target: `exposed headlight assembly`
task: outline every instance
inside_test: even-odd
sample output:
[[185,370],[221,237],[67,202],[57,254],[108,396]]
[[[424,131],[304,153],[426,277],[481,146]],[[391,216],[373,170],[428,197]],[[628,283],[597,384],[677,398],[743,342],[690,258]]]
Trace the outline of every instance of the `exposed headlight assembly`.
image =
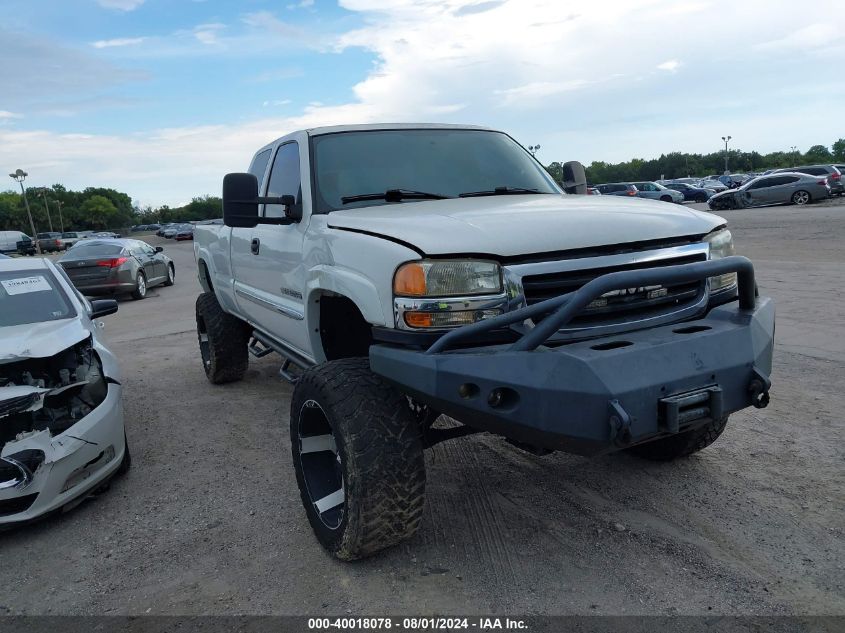
[[[707,235],[704,239],[709,245],[709,259],[719,259],[734,255],[735,251],[733,240],[731,233],[728,229],[719,229]],[[737,285],[737,276],[735,272],[725,274],[709,278],[711,294],[728,290]]]
[[397,327],[405,329],[441,329],[461,326],[501,314],[506,300],[502,282],[502,270],[498,263],[481,260],[420,260],[401,265],[395,273],[393,287]]

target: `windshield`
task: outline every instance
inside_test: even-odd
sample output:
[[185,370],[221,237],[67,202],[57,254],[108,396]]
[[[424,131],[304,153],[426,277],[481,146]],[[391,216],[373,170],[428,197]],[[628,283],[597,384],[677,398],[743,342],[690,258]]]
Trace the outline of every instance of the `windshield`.
[[[421,192],[447,197],[482,191],[494,192],[499,187],[528,189],[547,194],[560,194],[552,179],[530,154],[505,134],[483,130],[411,129],[350,132],[317,136],[312,139],[313,167],[316,193],[315,208],[317,213],[325,213],[339,209],[395,203],[384,200],[360,200],[344,203],[342,198],[398,190]],[[406,198],[404,205],[420,199],[416,198]]]
[[76,315],[70,302],[56,279],[50,271],[45,269],[29,269],[23,270],[0,272],[0,327],[4,327],[70,318]]

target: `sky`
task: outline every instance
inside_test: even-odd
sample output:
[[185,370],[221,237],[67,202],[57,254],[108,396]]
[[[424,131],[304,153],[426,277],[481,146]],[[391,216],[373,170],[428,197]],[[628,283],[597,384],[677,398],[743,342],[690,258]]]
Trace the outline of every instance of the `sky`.
[[294,130],[323,125],[375,122],[442,122],[486,125],[505,130],[525,146],[541,144],[537,156],[543,163],[565,160],[616,162],[674,151],[711,153],[723,147],[721,137],[730,134],[732,148],[765,152],[830,143],[845,135],[845,19],[840,0],[822,0],[801,6],[790,0],[239,0],[0,0],[0,167],[7,173],[21,167],[29,173],[28,185],[107,186],[129,193],[138,205],[182,205],[198,194],[219,194],[224,173],[245,170],[256,148]]

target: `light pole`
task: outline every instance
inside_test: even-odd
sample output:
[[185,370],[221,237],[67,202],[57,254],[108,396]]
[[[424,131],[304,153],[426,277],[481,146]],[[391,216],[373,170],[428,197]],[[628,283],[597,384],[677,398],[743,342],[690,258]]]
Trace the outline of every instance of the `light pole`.
[[791,149],[791,153],[792,157],[793,165],[797,162],[797,146],[792,145],[790,149]]
[[531,152],[532,156],[535,156],[536,152],[539,151],[541,146],[539,144],[535,145],[532,145],[528,147],[529,152]]
[[27,212],[32,233],[32,239],[35,243],[38,253],[41,254],[40,246],[37,239],[37,235],[27,198],[25,189],[23,183],[28,174],[21,169],[17,169],[14,173],[8,174],[11,178],[20,184],[21,189]]
[[725,175],[729,175],[728,156],[728,143],[733,138],[729,135],[721,137],[725,144]]
[[63,219],[62,210],[63,202],[60,200],[56,200],[56,204],[58,208],[59,213],[60,225],[60,229],[64,234]]
[[42,197],[47,214],[49,226],[50,228],[50,232],[53,232],[53,227],[50,213],[46,193],[46,189],[41,188],[38,192],[38,196]]

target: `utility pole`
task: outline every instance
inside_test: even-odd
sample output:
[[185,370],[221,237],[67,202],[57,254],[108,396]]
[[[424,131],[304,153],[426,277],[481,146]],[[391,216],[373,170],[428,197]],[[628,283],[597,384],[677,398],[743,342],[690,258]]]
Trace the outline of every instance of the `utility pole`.
[[528,147],[529,152],[534,156],[535,156],[537,151],[539,151],[541,146],[538,144],[536,145],[532,145]]
[[9,175],[12,179],[19,183],[21,188],[22,194],[27,212],[32,233],[32,239],[36,246],[37,252],[42,255],[40,245],[37,239],[37,235],[30,209],[25,189],[23,183],[28,174],[21,169],[17,169],[15,172]]
[[48,219],[49,226],[52,233],[53,231],[53,227],[46,194],[46,189],[43,188],[39,190],[38,194],[43,200]]
[[792,160],[793,162],[793,167],[797,162],[797,146],[792,145],[790,149],[791,149]]
[[728,142],[733,138],[729,135],[727,136],[723,136],[722,139],[725,143],[725,175],[729,175],[728,152]]
[[60,229],[62,233],[64,233],[63,220],[62,210],[63,202],[60,200],[56,200],[56,204],[58,207],[60,223]]

